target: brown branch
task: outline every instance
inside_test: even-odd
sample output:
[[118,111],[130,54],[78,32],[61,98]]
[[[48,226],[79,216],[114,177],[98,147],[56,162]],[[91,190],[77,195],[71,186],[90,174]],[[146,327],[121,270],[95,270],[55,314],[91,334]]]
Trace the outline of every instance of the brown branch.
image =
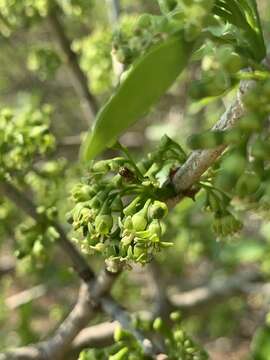
[[112,300],[108,297],[101,299],[102,308],[106,313],[110,315],[120,323],[122,327],[128,331],[130,331],[140,344],[143,349],[145,354],[155,358],[155,355],[159,352],[158,349],[155,349],[151,341],[147,338],[139,331],[135,329],[132,325],[132,321],[130,316],[128,312],[123,309],[120,305],[115,302],[111,301]]
[[[114,319],[119,321],[123,327],[127,327],[141,341],[146,353],[154,355],[156,352],[151,346],[150,340],[146,339],[137,331],[132,328],[130,319],[124,310],[114,300],[107,296],[121,270],[116,273],[111,273],[105,269],[100,272],[96,279],[94,272],[90,268],[84,258],[66,236],[64,231],[58,223],[50,221],[50,225],[54,226],[59,234],[59,244],[62,248],[69,256],[72,261],[74,269],[85,283],[87,287],[89,296],[87,300],[88,306],[88,317],[82,309],[86,307],[81,305],[86,303],[84,297],[80,296],[78,303],[67,318],[52,337],[45,342],[20,350],[19,354],[24,353],[37,354],[37,348],[39,352],[37,359],[60,359],[67,350],[66,348],[71,344],[71,338],[75,336],[87,323],[90,320],[92,312],[101,305],[103,311],[108,312]],[[48,223],[48,219],[43,215],[37,213],[35,205],[21,192],[11,183],[3,180],[0,184],[0,190],[4,195],[36,221],[41,222]],[[14,350],[12,357],[17,354],[19,350]]]
[[13,310],[23,305],[41,297],[45,295],[47,291],[47,287],[45,285],[41,284],[36,286],[35,286],[30,289],[25,290],[9,297],[5,300],[5,303],[7,307],[11,310]]
[[70,351],[71,351],[71,358],[77,358],[79,354],[83,349],[90,348],[103,348],[112,345],[114,342],[114,337],[113,337],[117,322],[108,322],[96,325],[83,329],[76,337],[72,343]]
[[[173,183],[178,193],[188,189],[198,181],[203,173],[212,165],[223,152],[227,146],[220,146],[214,149],[200,150],[193,151],[186,162],[179,169],[176,173],[173,178]],[[254,84],[254,81],[242,81],[237,94],[236,99],[228,108],[213,128],[213,130],[226,130],[232,128],[237,122],[245,113],[245,109],[243,103],[243,98],[244,96]]]
[[[212,304],[221,302],[234,295],[239,294],[243,294],[251,292],[257,282],[262,280],[261,274],[255,271],[246,272],[248,271],[228,277],[220,277],[213,280],[209,283],[191,290],[174,294],[169,296],[169,302],[172,307],[183,311],[183,315],[187,316],[189,313],[193,313],[197,311],[201,311],[204,306],[208,308]],[[265,289],[260,282],[260,288]]]
[[14,274],[15,272],[15,262],[13,257],[7,256],[2,256],[0,260],[0,279],[5,276],[7,275]]
[[8,351],[8,352],[0,354],[0,360],[34,359],[38,360],[61,359],[63,355],[69,348],[72,341],[84,326],[85,327],[90,319],[89,306],[89,298],[87,286],[83,285],[81,288],[77,303],[66,319],[63,322],[51,338],[47,340],[33,345]]
[[95,97],[91,92],[88,86],[88,81],[85,75],[79,66],[79,62],[76,53],[72,50],[70,41],[67,36],[59,18],[58,15],[59,10],[55,3],[48,15],[48,19],[50,26],[58,45],[61,50],[65,62],[69,70],[74,88],[81,102],[87,124],[90,124],[91,120],[98,110],[98,105],[97,101]]
[[158,316],[159,316],[165,319],[168,318],[169,313],[170,309],[170,306],[167,295],[167,284],[165,279],[164,278],[161,266],[160,265],[156,260],[157,259],[153,259],[151,263],[149,265],[149,272],[151,277],[153,281],[153,285],[155,289],[155,293],[154,297],[155,305],[152,316],[153,320],[154,319]]
[[94,279],[95,275],[88,265],[84,258],[76,248],[69,240],[66,236],[65,232],[61,225],[56,222],[49,221],[44,215],[39,214],[36,210],[36,206],[19,190],[12,184],[10,182],[2,180],[0,184],[0,192],[6,197],[10,200],[19,208],[20,208],[37,222],[50,223],[57,231],[59,235],[59,244],[71,259],[74,269],[83,280],[87,283]]

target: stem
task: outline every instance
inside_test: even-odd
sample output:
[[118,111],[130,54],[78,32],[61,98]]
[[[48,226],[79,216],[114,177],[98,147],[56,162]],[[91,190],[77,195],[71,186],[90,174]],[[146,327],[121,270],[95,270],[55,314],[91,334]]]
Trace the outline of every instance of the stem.
[[59,8],[55,4],[51,10],[48,15],[48,20],[53,31],[56,40],[62,52],[65,61],[68,67],[72,80],[74,88],[80,100],[87,124],[89,125],[93,117],[98,111],[99,106],[95,97],[91,92],[88,87],[88,81],[85,75],[81,69],[78,60],[77,55],[71,48],[71,43],[67,36],[65,31],[58,17]]

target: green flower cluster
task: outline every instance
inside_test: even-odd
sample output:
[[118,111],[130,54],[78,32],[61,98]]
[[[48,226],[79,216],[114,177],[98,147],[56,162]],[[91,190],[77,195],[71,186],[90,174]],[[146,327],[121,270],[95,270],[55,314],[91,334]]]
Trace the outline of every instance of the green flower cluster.
[[56,11],[55,8],[59,6],[64,13],[68,16],[80,17],[82,21],[85,17],[89,20],[90,11],[92,10],[93,1],[89,0],[57,0],[53,1],[49,0],[1,0],[0,5],[0,33],[6,37],[10,36],[12,32],[22,27],[26,27],[27,28],[35,24],[48,15],[49,11]]
[[[189,337],[183,329],[180,319],[180,313],[176,312],[170,315],[172,324],[169,328],[161,318],[157,318],[154,322],[143,322],[138,318],[136,322],[136,328],[144,330],[148,333],[152,333],[156,336],[161,336],[164,346],[163,353],[167,355],[169,360],[207,360],[208,356],[206,352]],[[115,344],[103,350],[89,350],[83,351],[80,355],[79,360],[101,360],[105,359],[114,360],[145,360],[149,358],[147,355],[145,355],[141,346],[131,333],[117,326],[114,336]]]
[[[38,263],[42,263],[47,260],[51,252],[49,250],[59,236],[57,232],[54,227],[50,226],[46,223],[38,222],[40,223],[35,223],[29,219],[29,222],[25,221],[17,227],[15,236],[17,244],[15,254],[19,260],[29,256]],[[48,213],[50,217],[55,216],[56,211],[54,207],[46,210],[46,216]]]
[[212,7],[212,1],[207,0],[186,1],[158,0],[162,14],[160,15],[154,15],[144,14],[135,21],[131,22],[129,17],[126,18],[127,21],[122,20],[122,24],[114,34],[113,39],[113,54],[116,59],[127,67],[131,64],[154,44],[158,43],[168,35],[184,29],[186,40],[191,41],[201,33],[204,22]]
[[247,66],[247,61],[236,52],[235,48],[231,45],[216,45],[212,40],[208,40],[200,51],[201,65],[202,70],[199,79],[192,82],[189,90],[189,94],[192,99],[197,100],[204,98],[221,96],[232,88],[239,80],[239,76],[238,72],[246,66]]
[[12,112],[11,110],[6,108],[0,111],[0,151],[1,155],[0,162],[0,174],[6,176],[17,171],[24,172],[29,169],[34,158],[35,157],[41,156],[53,150],[55,146],[55,140],[53,136],[49,131],[51,110],[50,106],[46,105],[39,109],[35,108],[31,105],[23,109],[19,112]]
[[32,50],[29,54],[27,64],[30,71],[36,72],[41,79],[42,80],[48,79],[48,78],[52,79],[55,75],[57,71],[61,64],[61,61],[59,56],[51,47],[47,46],[37,47]]
[[9,36],[13,31],[22,26],[27,27],[34,23],[42,17],[46,17],[48,10],[48,0],[23,0],[25,1],[17,0],[2,0],[0,3],[0,33],[4,36]]
[[[214,148],[221,145],[225,145],[229,147],[221,159],[216,163],[214,168],[206,176],[208,184],[201,183],[202,186],[206,185],[207,194],[206,207],[214,212],[215,218],[213,226],[216,232],[222,235],[229,235],[241,229],[241,224],[234,216],[228,208],[230,199],[236,199],[238,204],[246,205],[249,207],[255,207],[264,210],[270,208],[270,183],[269,179],[270,163],[270,150],[268,142],[269,135],[268,116],[270,110],[268,101],[270,93],[270,80],[265,79],[257,82],[244,97],[243,102],[246,110],[246,114],[237,123],[233,129],[221,131],[208,131],[192,136],[189,140],[189,145],[194,149],[203,149]],[[267,79],[267,71],[262,73]],[[251,77],[255,74],[251,73]]]
[[150,261],[154,253],[162,248],[172,245],[161,240],[163,229],[162,221],[167,214],[168,210],[165,202],[166,198],[174,195],[174,191],[168,180],[171,171],[185,161],[186,156],[181,147],[169,138],[165,136],[157,150],[149,154],[147,158],[135,164],[125,149],[126,157],[119,157],[109,160],[98,161],[92,165],[88,178],[72,190],[72,197],[76,204],[68,216],[68,220],[72,223],[74,230],[79,232],[83,237],[77,240],[83,251],[87,253],[99,252],[107,259],[107,264],[112,264],[116,261],[132,261],[144,264]]
[[94,93],[99,94],[109,90],[112,86],[114,77],[112,66],[111,51],[112,34],[110,30],[106,29],[98,29],[91,33],[92,34],[81,39],[75,40],[72,44],[72,49],[80,55],[80,63],[82,68],[88,76],[89,82],[90,87]]
[[113,55],[115,59],[126,67],[130,65],[153,45],[162,39],[170,29],[168,20],[163,16],[155,16],[147,14],[142,14],[139,18],[123,17],[123,18],[119,27],[113,34]]
[[214,1],[210,0],[158,0],[161,10],[166,17],[169,21],[171,25],[176,29],[184,29],[185,35],[187,41],[191,41],[197,38],[201,33],[203,27],[204,27],[206,19],[208,19],[211,12]]
[[214,219],[212,224],[212,228],[215,233],[219,236],[223,237],[230,236],[238,232],[242,229],[242,222],[237,219],[229,209],[231,198],[225,193],[212,186],[211,184],[207,184],[201,183],[206,192],[205,201],[204,206],[206,210],[211,211],[214,215]]
[[81,20],[85,18],[89,21],[89,15],[90,15],[92,10],[93,10],[94,1],[92,0],[57,0],[57,2],[67,16],[79,17]]
[[164,341],[165,345],[165,353],[168,357],[168,359],[176,360],[180,359],[187,360],[207,360],[208,356],[206,352],[197,344],[190,338],[183,328],[181,321],[181,314],[178,312],[174,312],[170,314],[170,318],[172,322],[172,326],[166,325],[164,321],[160,318],[155,319],[152,326],[155,332],[159,333],[162,337]]

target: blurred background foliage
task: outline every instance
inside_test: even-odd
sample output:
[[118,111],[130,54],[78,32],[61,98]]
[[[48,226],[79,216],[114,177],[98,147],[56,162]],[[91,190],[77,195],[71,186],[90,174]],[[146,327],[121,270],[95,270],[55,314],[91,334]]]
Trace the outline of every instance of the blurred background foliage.
[[[0,0],[0,115],[0,135],[10,127],[9,157],[1,157],[5,150],[0,154],[0,162],[5,161],[16,177],[16,171],[20,171],[21,176],[17,178],[18,184],[34,197],[40,212],[45,212],[53,217],[57,215],[68,230],[65,214],[72,207],[69,198],[70,190],[84,173],[76,161],[82,134],[89,128],[79,98],[74,88],[68,62],[60,47],[49,17],[49,11],[57,11],[66,36],[87,78],[89,88],[101,105],[117,83],[117,57],[125,67],[138,56],[144,45],[138,42],[135,27],[138,16],[145,12],[158,15],[159,10],[155,0],[122,0],[119,17],[115,17],[109,1],[101,0],[58,0],[57,4],[48,0]],[[113,292],[117,299],[134,312],[151,308],[157,295],[157,282],[162,288],[165,283],[170,294],[191,289],[207,283],[218,276],[222,277],[244,271],[262,271],[264,277],[269,280],[270,270],[270,220],[265,209],[263,215],[251,206],[247,212],[241,201],[236,202],[236,208],[245,226],[240,233],[225,240],[216,236],[212,229],[212,215],[204,211],[204,199],[200,193],[195,204],[191,199],[187,199],[177,206],[167,221],[166,241],[174,241],[174,246],[157,257],[154,266],[135,267],[134,271],[123,273]],[[58,238],[53,229],[42,230],[9,202],[0,197],[0,268],[6,276],[0,276],[0,350],[10,346],[23,345],[43,338],[45,333],[51,332],[68,311],[76,296],[78,280],[67,266],[68,262],[58,248],[53,245]],[[200,64],[194,62],[182,76],[181,86],[176,83],[149,115],[124,134],[121,141],[130,148],[134,157],[138,159],[154,147],[165,133],[188,150],[187,136],[207,129],[215,123],[235,94],[235,88],[222,98],[213,98],[206,108],[201,100],[195,101],[190,98],[190,82],[201,78]],[[215,360],[246,358],[254,331],[264,320],[270,297],[255,291],[247,294],[238,294],[190,314],[184,320],[186,328],[204,345]],[[47,288],[42,297],[17,307],[15,312],[10,308],[6,299],[22,290],[42,283]],[[270,3],[266,0],[258,0],[266,41],[270,39]],[[33,152],[25,153],[24,143],[18,146],[22,128]],[[103,263],[94,257],[90,259],[98,271]],[[14,168],[12,161],[25,167],[18,169]],[[120,41],[122,45],[120,51],[113,46]],[[209,49],[208,62],[214,63]],[[119,41],[118,25],[123,32]],[[45,133],[40,143],[40,132]],[[113,155],[109,150],[104,157]]]

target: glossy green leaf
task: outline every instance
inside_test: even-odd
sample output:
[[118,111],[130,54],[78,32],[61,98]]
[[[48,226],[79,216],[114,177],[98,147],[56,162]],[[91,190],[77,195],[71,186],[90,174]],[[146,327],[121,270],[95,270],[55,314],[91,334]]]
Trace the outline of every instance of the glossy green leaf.
[[245,42],[246,42],[245,47],[248,46],[250,52],[255,60],[260,61],[266,56],[266,50],[262,30],[260,19],[257,8],[256,0],[216,0],[215,5],[213,9],[214,13],[222,18],[227,22],[239,28],[244,32]]
[[173,83],[186,66],[192,51],[193,43],[185,41],[183,33],[179,33],[169,37],[169,38],[153,47],[132,66],[127,75],[115,93],[100,111],[98,114],[92,131],[88,133],[82,147],[81,151],[82,159],[87,160],[92,159],[107,147],[113,144],[117,139],[121,133],[147,113],[151,108],[167,90]]

